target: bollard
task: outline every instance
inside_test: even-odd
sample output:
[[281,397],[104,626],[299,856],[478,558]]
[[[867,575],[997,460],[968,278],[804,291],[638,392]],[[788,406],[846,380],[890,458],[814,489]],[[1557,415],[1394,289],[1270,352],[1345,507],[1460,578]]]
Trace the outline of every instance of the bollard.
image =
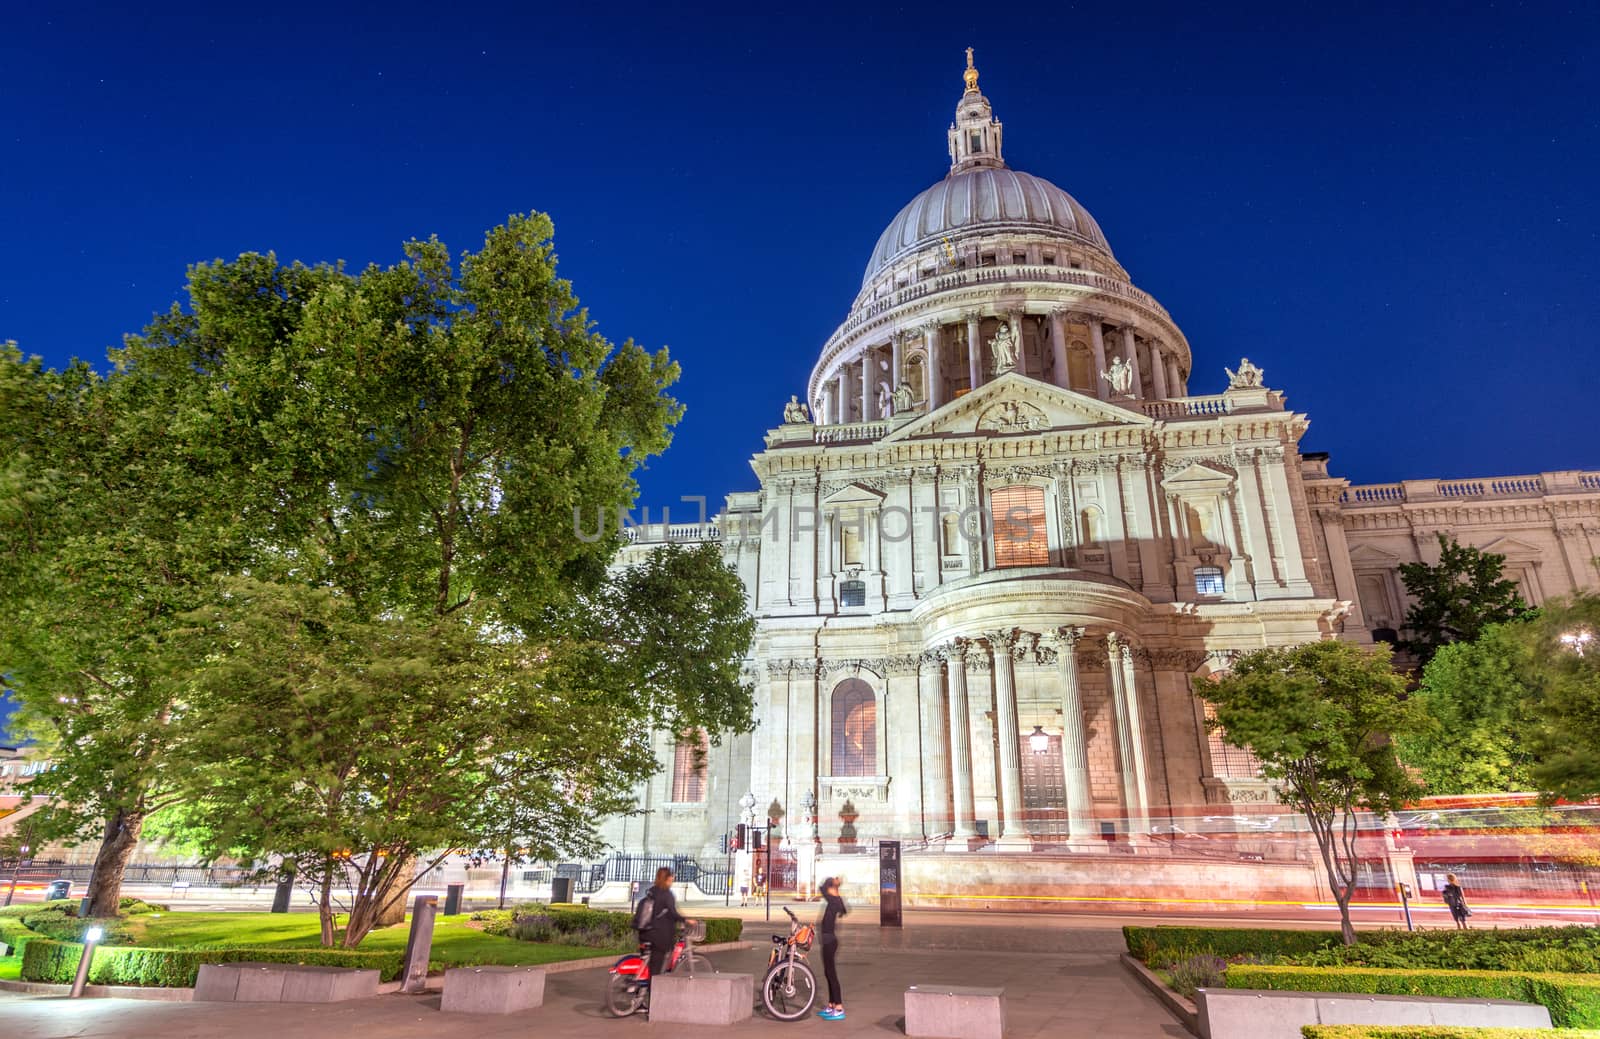
[[294,879],[290,877],[279,881],[276,886],[270,913],[288,913],[291,902],[294,884]]
[[84,946],[75,978],[70,989],[69,998],[79,998],[84,994],[92,961],[97,944],[103,937],[103,928],[96,926],[86,930],[84,934]]
[[437,905],[437,896],[418,895],[415,901],[401,974],[401,991],[405,993],[417,993],[425,991]]
[[442,915],[451,916],[461,913],[461,904],[463,900],[464,884],[457,883],[447,885],[445,902]]

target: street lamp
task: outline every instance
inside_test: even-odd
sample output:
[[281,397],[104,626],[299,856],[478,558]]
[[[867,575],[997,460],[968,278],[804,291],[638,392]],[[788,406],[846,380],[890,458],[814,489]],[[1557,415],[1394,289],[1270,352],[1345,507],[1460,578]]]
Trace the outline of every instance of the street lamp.
[[1027,736],[1031,752],[1035,755],[1046,755],[1049,750],[1049,736],[1040,725],[1035,725],[1032,733]]
[[1576,631],[1564,633],[1559,636],[1560,642],[1581,657],[1585,655],[1586,648],[1594,639],[1593,633],[1586,629],[1580,629]]
[[30,846],[22,845],[19,850],[17,861],[13,871],[13,876],[4,902],[5,906],[11,906],[21,868],[30,851]]

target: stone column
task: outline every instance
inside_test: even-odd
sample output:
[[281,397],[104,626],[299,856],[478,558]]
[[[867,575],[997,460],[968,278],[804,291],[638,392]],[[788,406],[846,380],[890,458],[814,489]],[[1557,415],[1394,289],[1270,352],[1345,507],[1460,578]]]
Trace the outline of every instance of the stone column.
[[1142,382],[1141,367],[1137,352],[1135,331],[1132,325],[1124,325],[1121,330],[1122,334],[1124,355],[1128,363],[1132,368],[1132,396],[1139,399],[1144,399],[1144,394]]
[[980,337],[981,333],[981,314],[975,310],[967,313],[967,333],[969,376],[969,391],[976,391],[982,384],[982,361],[983,349]]
[[922,326],[924,335],[925,355],[924,367],[926,408],[930,412],[944,403],[939,350],[939,326],[937,322],[929,321]]
[[1168,369],[1168,387],[1172,395],[1176,397],[1187,396],[1187,390],[1183,383],[1177,359],[1174,354],[1168,354],[1165,359]]
[[1151,339],[1149,347],[1151,368],[1153,383],[1153,389],[1157,399],[1167,399],[1169,396],[1166,365],[1159,342]]
[[901,380],[903,376],[903,354],[902,349],[903,339],[911,334],[908,330],[899,330],[893,335],[891,343],[891,361],[889,382],[891,393],[898,389]]
[[822,406],[819,414],[813,416],[818,424],[829,424],[835,421],[835,386],[831,382],[822,386]]
[[1091,840],[1095,837],[1087,749],[1087,732],[1077,666],[1077,646],[1084,629],[1068,626],[1056,631],[1057,661],[1060,669],[1063,724],[1062,758],[1069,824],[1069,841]]
[[842,363],[838,369],[835,395],[836,407],[834,418],[837,423],[842,424],[848,422],[849,406],[849,367]]
[[1000,790],[999,795],[1001,822],[997,847],[1014,847],[1020,850],[1031,850],[1031,841],[1022,820],[1021,777],[1019,743],[1021,734],[1019,729],[1013,653],[1017,643],[1017,632],[1013,629],[988,633],[984,636],[991,646],[996,686],[996,723]]
[[1118,734],[1119,761],[1130,839],[1147,837],[1150,829],[1142,728],[1131,650],[1126,641],[1113,632],[1107,635],[1107,673],[1112,688],[1113,704]]
[[925,836],[950,832],[952,828],[950,801],[950,777],[946,731],[947,717],[944,708],[944,662],[948,654],[944,648],[922,652],[919,662],[919,703],[922,737],[922,817]]
[[949,648],[948,670],[952,798],[954,803],[953,833],[959,843],[976,835],[971,754],[971,741],[966,676],[966,654],[969,646],[958,639]]
[[1065,330],[1065,313],[1061,308],[1055,308],[1050,311],[1050,325],[1052,356],[1055,373],[1055,384],[1064,389],[1072,390]]
[[1098,399],[1106,400],[1112,391],[1103,374],[1108,371],[1101,317],[1091,314],[1087,318],[1090,331],[1093,369],[1092,375],[1093,393]]
[[861,360],[861,422],[871,422],[876,418],[874,388],[872,384],[874,375],[874,350],[870,347],[866,347],[863,352]]

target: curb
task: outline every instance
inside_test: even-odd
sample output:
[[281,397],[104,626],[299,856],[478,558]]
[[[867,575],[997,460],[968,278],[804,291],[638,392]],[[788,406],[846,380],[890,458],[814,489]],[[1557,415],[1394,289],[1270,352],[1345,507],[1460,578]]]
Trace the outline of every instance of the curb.
[[1127,952],[1119,956],[1126,969],[1163,1004],[1165,1008],[1179,1020],[1190,1034],[1197,1037],[1201,1036],[1198,1019],[1198,1010],[1195,1004],[1168,988],[1162,980],[1140,961]]
[[[188,1002],[193,1000],[194,989],[173,987],[87,985],[84,996],[99,998],[125,998],[169,1002]],[[541,969],[548,973],[561,973],[610,966],[625,952],[550,963],[526,965],[531,969]],[[70,993],[71,985],[35,982],[0,980],[0,992],[65,997]],[[696,945],[696,950],[706,953],[749,950],[755,946],[751,941]],[[435,992],[443,990],[444,976],[440,974],[428,977],[425,991]],[[400,993],[400,981],[381,983],[378,989],[380,995]]]
[[[192,1000],[194,990],[190,988],[171,988],[167,987],[86,985],[84,997],[107,998],[121,998],[168,1002],[188,1002]],[[61,997],[68,997],[72,986],[64,984],[0,980],[0,992]]]

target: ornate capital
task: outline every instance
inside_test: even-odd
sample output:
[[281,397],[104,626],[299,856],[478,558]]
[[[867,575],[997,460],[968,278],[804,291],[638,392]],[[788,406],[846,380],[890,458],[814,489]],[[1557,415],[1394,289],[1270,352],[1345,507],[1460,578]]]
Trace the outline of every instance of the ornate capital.
[[926,668],[931,668],[936,671],[946,663],[951,657],[951,648],[947,646],[936,646],[923,651],[919,659],[922,666]]

